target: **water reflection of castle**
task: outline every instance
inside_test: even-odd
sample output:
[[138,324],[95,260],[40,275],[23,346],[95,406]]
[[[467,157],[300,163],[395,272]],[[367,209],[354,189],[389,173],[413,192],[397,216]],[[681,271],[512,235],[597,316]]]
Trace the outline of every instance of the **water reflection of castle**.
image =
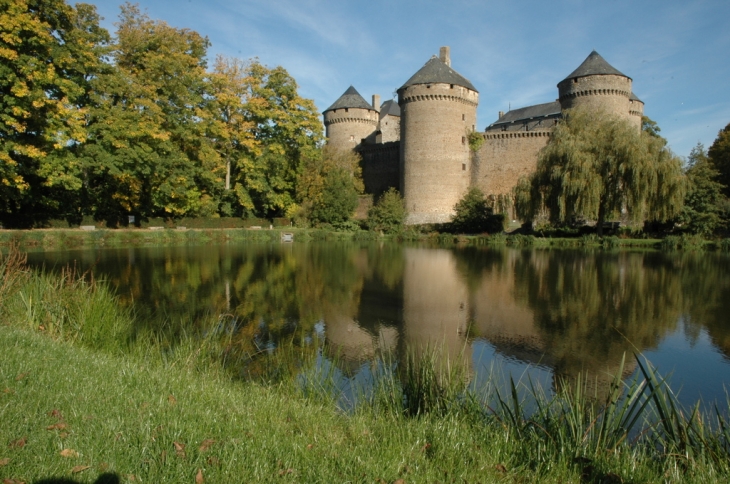
[[573,381],[580,374],[586,376],[599,394],[606,390],[626,353],[625,377],[635,369],[632,352],[655,346],[663,334],[675,328],[680,315],[680,285],[668,282],[661,268],[654,271],[646,267],[645,254],[583,254],[571,252],[564,256],[547,251],[457,250],[414,248],[402,248],[402,278],[391,291],[385,291],[372,273],[363,284],[360,301],[385,301],[386,309],[379,312],[377,303],[364,311],[363,304],[345,314],[325,316],[326,336],[331,348],[352,371],[380,352],[396,351],[402,357],[406,348],[443,347],[451,359],[461,358],[472,367],[472,343],[475,338],[488,342],[496,352],[506,358],[551,369],[555,381]]

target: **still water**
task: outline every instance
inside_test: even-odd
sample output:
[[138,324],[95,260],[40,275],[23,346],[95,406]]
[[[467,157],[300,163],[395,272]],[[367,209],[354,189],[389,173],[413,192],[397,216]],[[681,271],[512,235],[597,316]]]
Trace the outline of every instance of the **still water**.
[[69,264],[102,278],[116,288],[121,302],[135,307],[139,331],[156,331],[172,342],[182,335],[201,333],[226,323],[233,330],[237,349],[262,358],[284,344],[306,345],[308,341],[325,339],[325,357],[336,355],[337,373],[345,380],[367,379],[373,358],[386,354],[402,358],[408,348],[443,347],[452,359],[461,358],[478,384],[494,370],[518,379],[527,377],[548,387],[588,374],[598,394],[603,393],[627,354],[623,375],[628,378],[637,368],[632,354],[643,353],[663,374],[671,374],[670,381],[684,403],[725,401],[725,388],[730,382],[730,255],[716,253],[686,252],[554,250],[481,247],[430,248],[377,243],[296,243],[288,244],[254,244],[152,248],[100,249],[29,254],[29,263],[54,271]]

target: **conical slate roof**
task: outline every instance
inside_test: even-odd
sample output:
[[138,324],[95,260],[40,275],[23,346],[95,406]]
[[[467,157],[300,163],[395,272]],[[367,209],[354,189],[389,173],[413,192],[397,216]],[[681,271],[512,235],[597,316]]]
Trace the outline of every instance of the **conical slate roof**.
[[580,66],[569,75],[564,80],[594,75],[617,75],[629,78],[628,77],[613,67],[594,50],[589,55]]
[[373,110],[373,108],[358,92],[352,85],[340,96],[337,101],[324,111],[322,113],[332,110],[346,108],[357,108]]
[[448,66],[437,57],[433,56],[430,60],[403,85],[401,89],[411,86],[421,84],[433,84],[438,83],[449,84],[453,84],[468,88],[473,91],[478,92],[472,84],[465,78]]
[[390,100],[383,102],[380,108],[380,118],[384,117],[385,115],[396,116],[400,117],[401,116],[400,112],[400,108],[398,104],[393,100]]
[[633,101],[638,101],[643,103],[643,101],[639,98],[632,92],[630,96],[630,100]]

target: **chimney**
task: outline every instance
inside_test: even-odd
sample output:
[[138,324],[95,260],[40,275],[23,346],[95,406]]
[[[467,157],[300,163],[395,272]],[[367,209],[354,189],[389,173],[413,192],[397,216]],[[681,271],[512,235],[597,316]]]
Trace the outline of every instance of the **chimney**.
[[448,46],[444,46],[440,48],[440,50],[439,57],[441,61],[445,63],[447,66],[451,67],[450,51],[450,47]]
[[379,113],[380,111],[380,95],[378,94],[373,94],[372,97],[372,104],[375,111]]
[[504,112],[503,111],[499,111],[498,114],[498,119],[500,119],[504,116]]

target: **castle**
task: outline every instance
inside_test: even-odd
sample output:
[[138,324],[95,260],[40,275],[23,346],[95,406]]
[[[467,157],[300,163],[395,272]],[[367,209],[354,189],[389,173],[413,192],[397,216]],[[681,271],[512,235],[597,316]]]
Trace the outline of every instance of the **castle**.
[[498,113],[498,119],[479,134],[481,143],[474,143],[479,93],[469,81],[451,68],[450,47],[441,47],[439,57],[434,56],[397,90],[398,102],[388,100],[381,104],[379,95],[373,95],[371,105],[352,86],[323,113],[328,143],[339,148],[356,150],[362,156],[362,173],[366,192],[377,196],[391,187],[398,188],[404,199],[408,224],[441,223],[451,220],[454,206],[471,186],[476,186],[493,200],[508,200],[504,210],[511,212],[511,193],[519,178],[534,171],[539,151],[547,144],[549,137],[565,110],[580,106],[598,108],[625,118],[640,129],[644,105],[632,92],[632,79],[611,66],[594,50],[578,68],[557,84],[559,97],[556,101]]

